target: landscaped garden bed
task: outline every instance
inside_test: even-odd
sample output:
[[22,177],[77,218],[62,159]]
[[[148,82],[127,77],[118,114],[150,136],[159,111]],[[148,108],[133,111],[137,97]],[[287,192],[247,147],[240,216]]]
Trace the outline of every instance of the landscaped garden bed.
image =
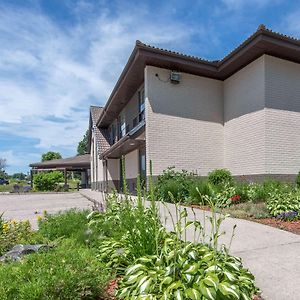
[[[237,299],[252,300],[258,292],[253,275],[244,267],[240,258],[230,255],[230,245],[221,245],[218,238],[223,234],[219,229],[225,217],[215,211],[219,203],[208,197],[212,213],[209,219],[213,230],[208,234],[197,218],[192,221],[187,219],[187,210],[176,204],[176,216],[172,215],[173,231],[168,233],[161,222],[156,205],[153,186],[151,181],[149,195],[151,202],[150,208],[145,207],[139,183],[137,200],[132,200],[127,194],[125,184],[124,195],[121,200],[115,193],[106,198],[106,211],[88,213],[73,210],[53,216],[44,213],[44,217],[39,220],[39,231],[33,232],[27,222],[22,223],[2,221],[0,234],[7,242],[0,252],[0,256],[17,243],[35,244],[39,243],[48,244],[52,247],[46,252],[40,252],[26,255],[18,262],[5,262],[0,265],[0,295],[4,300],[17,299],[35,300],[40,299],[185,299]],[[192,240],[186,240],[186,230],[190,227],[195,228]],[[170,197],[174,203],[174,198],[171,192]]]
[[[211,198],[218,202],[217,210],[232,217],[251,220],[299,234],[300,204],[300,174],[297,178],[295,184],[289,184],[271,180],[267,180],[259,184],[258,183],[234,182],[233,178],[228,170],[216,170],[210,173],[206,180],[200,178],[186,171],[177,171],[173,168],[169,168],[159,177],[155,187],[155,196],[158,200],[178,203],[200,209],[205,210],[211,210],[206,199]],[[173,199],[169,198],[172,193]]]
[[299,234],[300,236],[300,220],[292,221],[285,221],[277,219],[271,218],[265,218],[263,219],[255,219],[255,221],[263,224],[267,225],[284,230],[291,232],[295,234]]

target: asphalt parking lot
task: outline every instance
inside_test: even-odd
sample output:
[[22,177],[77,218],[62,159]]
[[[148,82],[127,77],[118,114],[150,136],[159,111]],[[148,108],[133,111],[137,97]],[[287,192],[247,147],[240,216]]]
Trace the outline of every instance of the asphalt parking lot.
[[3,211],[5,219],[14,219],[18,221],[23,220],[29,220],[34,228],[37,229],[37,217],[44,214],[43,213],[45,210],[49,213],[55,213],[61,211],[73,208],[82,209],[91,208],[92,205],[90,201],[89,201],[78,192],[72,193],[49,193],[41,194],[43,193],[13,194],[0,194],[0,215]]

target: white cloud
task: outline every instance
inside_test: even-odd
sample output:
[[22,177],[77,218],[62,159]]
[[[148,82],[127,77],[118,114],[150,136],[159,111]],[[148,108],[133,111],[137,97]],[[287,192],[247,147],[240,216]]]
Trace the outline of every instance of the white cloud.
[[[151,18],[145,9],[134,8],[135,12],[129,9],[113,16],[105,9],[99,12],[98,16],[93,15],[69,27],[65,27],[54,22],[47,16],[37,11],[0,6],[0,121],[3,125],[1,130],[2,134],[13,129],[16,134],[22,137],[36,138],[40,141],[36,147],[50,148],[54,146],[73,147],[75,152],[76,144],[80,139],[88,124],[88,108],[91,103],[103,105],[108,97],[137,39],[163,46],[181,47],[184,42],[189,42],[193,34],[202,33],[201,29],[192,29],[177,21],[176,27],[162,18]],[[46,116],[53,116],[66,119],[68,123],[59,123],[44,121]],[[82,0],[74,9],[79,15],[80,7],[90,11],[91,7]],[[77,112],[76,108],[85,109],[85,113]]]
[[[9,151],[0,151],[0,158],[5,158],[6,160],[7,168],[5,169],[14,169],[14,167],[17,167],[24,164],[24,153],[17,153],[11,150],[7,150]],[[30,154],[25,154],[31,159],[31,163],[32,162],[40,161],[40,156],[36,154],[28,153]]]
[[248,7],[246,8],[251,8],[255,9],[263,7],[271,3],[277,2],[280,0],[248,0],[250,1],[244,0],[222,0],[222,2],[228,9],[233,10],[238,10]]
[[295,35],[296,37],[300,37],[300,9],[295,11],[294,11],[286,16],[284,17],[283,21],[280,26],[280,29],[282,29],[282,32],[285,32],[289,34]]

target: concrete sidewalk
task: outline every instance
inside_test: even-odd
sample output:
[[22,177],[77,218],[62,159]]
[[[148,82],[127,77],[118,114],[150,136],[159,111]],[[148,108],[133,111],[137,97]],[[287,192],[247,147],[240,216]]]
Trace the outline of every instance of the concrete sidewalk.
[[[230,240],[233,226],[237,225],[235,235],[231,247],[231,254],[242,258],[244,265],[255,275],[257,284],[262,291],[262,296],[264,299],[277,300],[300,300],[300,236],[265,225],[241,219],[227,218],[221,226],[221,230],[226,232],[226,235],[221,238],[220,242],[228,245]],[[172,223],[169,213],[175,216],[175,206],[171,204],[164,205],[158,202],[158,204],[162,220],[166,225],[167,229],[172,230]],[[88,190],[82,190],[81,194],[90,200],[99,203],[103,203],[103,193]],[[209,213],[196,209],[196,219],[202,222]],[[194,216],[191,209],[187,208],[189,220],[193,220]],[[193,232],[191,229],[187,235],[188,240],[193,240]],[[206,221],[207,227],[207,231],[209,231],[208,221]]]

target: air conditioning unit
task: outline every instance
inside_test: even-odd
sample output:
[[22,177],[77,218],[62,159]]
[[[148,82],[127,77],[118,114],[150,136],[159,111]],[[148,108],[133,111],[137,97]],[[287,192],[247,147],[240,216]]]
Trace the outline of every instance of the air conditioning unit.
[[181,73],[176,71],[171,71],[170,78],[171,83],[175,84],[179,84],[181,79]]

